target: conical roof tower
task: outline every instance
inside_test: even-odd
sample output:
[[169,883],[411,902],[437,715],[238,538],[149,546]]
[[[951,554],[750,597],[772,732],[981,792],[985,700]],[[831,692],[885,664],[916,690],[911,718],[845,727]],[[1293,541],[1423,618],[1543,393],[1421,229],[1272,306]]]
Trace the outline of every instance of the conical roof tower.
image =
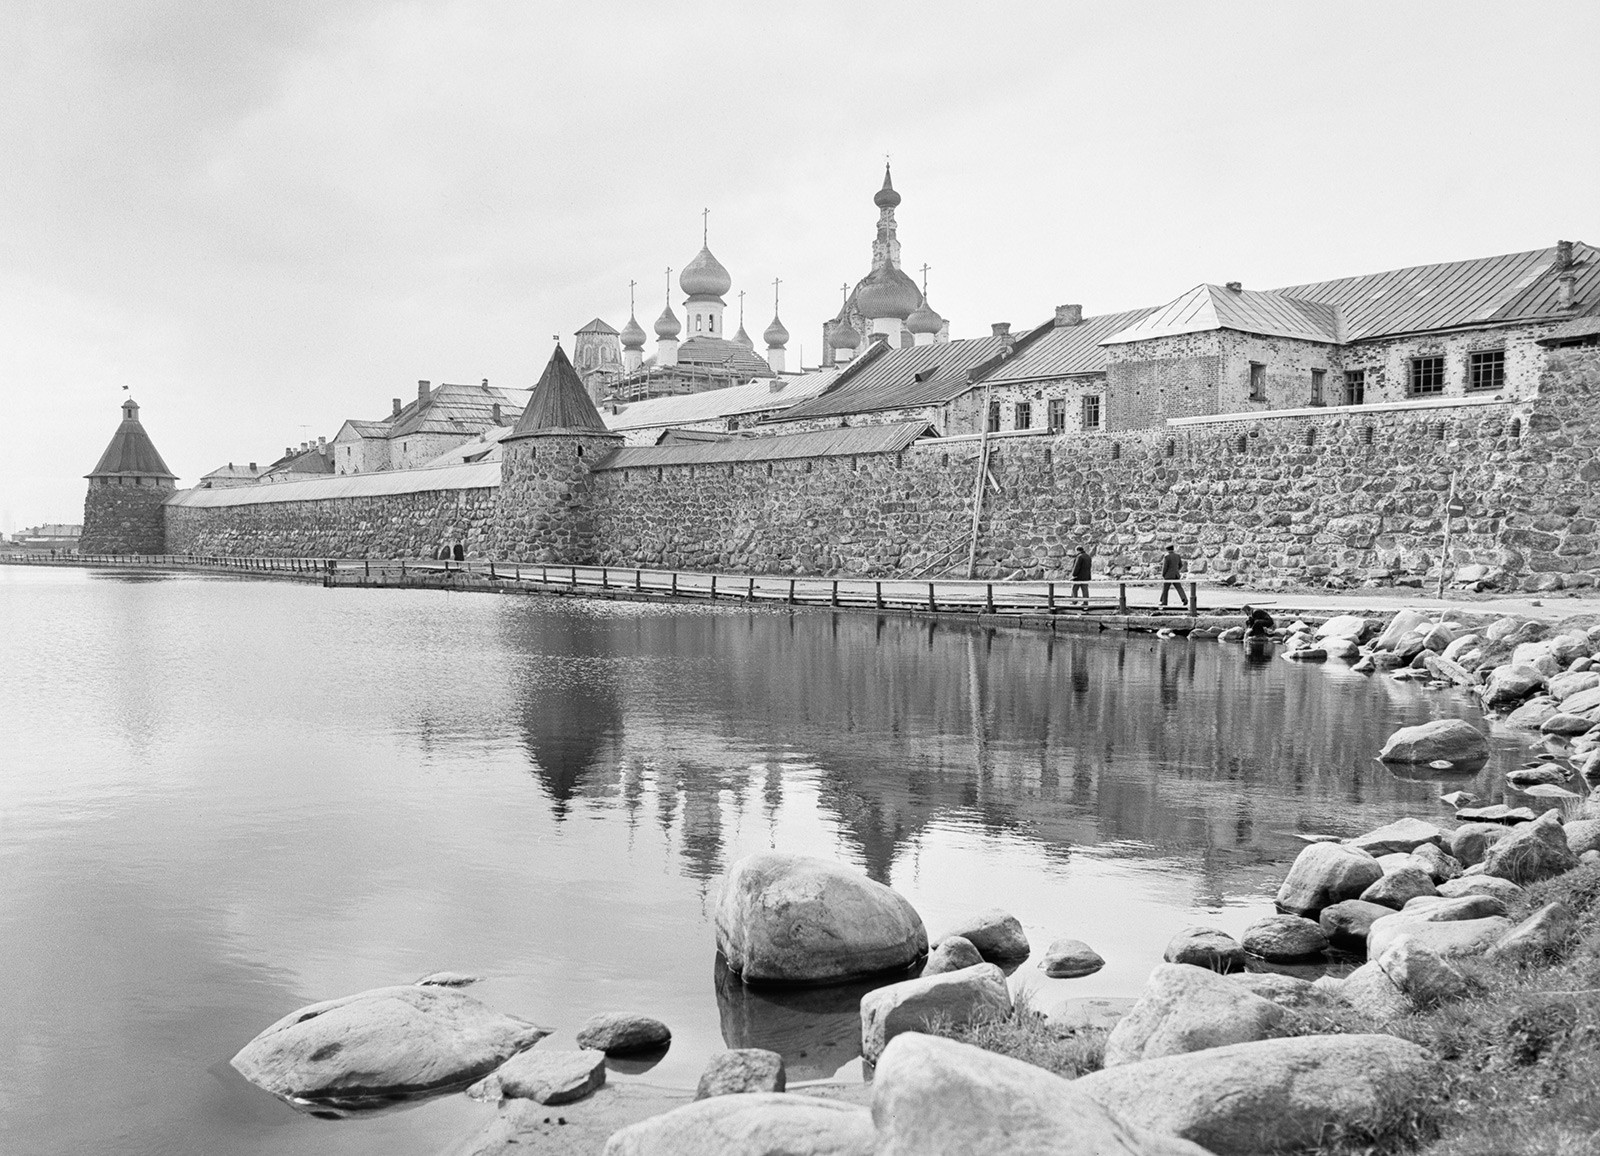
[[122,403],[122,420],[96,466],[87,477],[90,483],[85,501],[83,530],[78,544],[80,554],[160,554],[166,552],[165,502],[172,496],[176,475],[170,471],[139,420],[139,406],[130,398]]
[[567,436],[576,435],[621,437],[609,431],[562,346],[558,343],[533,391],[528,404],[508,439],[554,435]]
[[123,418],[97,465],[87,478],[131,477],[158,478],[171,481],[178,477],[170,471],[139,420],[139,405],[130,397],[122,405]]

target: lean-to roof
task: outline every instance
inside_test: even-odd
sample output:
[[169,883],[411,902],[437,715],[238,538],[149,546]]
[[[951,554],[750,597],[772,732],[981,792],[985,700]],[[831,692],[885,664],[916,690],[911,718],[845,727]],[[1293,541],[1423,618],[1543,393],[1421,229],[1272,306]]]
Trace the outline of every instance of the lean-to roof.
[[913,422],[846,427],[787,435],[733,438],[712,442],[620,448],[608,455],[593,468],[599,470],[780,460],[899,452],[923,436],[934,432],[930,422]]

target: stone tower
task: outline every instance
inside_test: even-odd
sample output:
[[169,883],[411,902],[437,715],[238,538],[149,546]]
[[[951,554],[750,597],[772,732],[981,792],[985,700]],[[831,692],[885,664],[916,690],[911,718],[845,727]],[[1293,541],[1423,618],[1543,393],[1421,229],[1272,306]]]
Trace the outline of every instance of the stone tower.
[[122,404],[123,419],[89,479],[79,551],[83,553],[152,554],[165,553],[164,502],[174,493],[176,476],[169,470],[138,418],[139,405],[130,399]]
[[591,398],[598,402],[603,396],[607,381],[623,371],[623,353],[621,337],[617,330],[601,319],[596,318],[576,332],[573,363]]
[[590,476],[591,467],[623,443],[622,435],[609,431],[568,357],[558,343],[518,423],[502,443],[501,483],[495,512],[495,553],[505,560],[587,565],[596,555]]

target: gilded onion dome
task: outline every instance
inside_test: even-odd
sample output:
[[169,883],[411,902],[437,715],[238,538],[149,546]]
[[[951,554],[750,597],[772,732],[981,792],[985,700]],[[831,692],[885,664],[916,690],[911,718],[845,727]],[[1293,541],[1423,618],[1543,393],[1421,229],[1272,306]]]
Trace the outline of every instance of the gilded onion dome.
[[925,297],[922,302],[905,320],[906,329],[914,334],[937,334],[943,326],[944,320],[931,308]]
[[681,331],[681,325],[668,304],[654,324],[654,331],[660,339],[677,338]]
[[888,164],[886,163],[884,183],[880,190],[875,194],[873,199],[876,206],[880,208],[896,208],[901,202],[901,195],[893,188]]
[[763,336],[768,348],[781,348],[785,346],[790,335],[776,314],[771,323],[764,332]]
[[725,268],[704,245],[700,251],[683,270],[680,275],[680,289],[690,297],[720,297],[728,292],[731,287],[731,277]]
[[861,282],[856,291],[856,304],[863,316],[869,319],[890,318],[906,319],[923,301],[915,283],[907,274],[891,265],[885,265],[874,270]]
[[630,318],[621,332],[620,337],[622,348],[629,350],[642,350],[647,340],[647,336],[634,315],[630,314]]

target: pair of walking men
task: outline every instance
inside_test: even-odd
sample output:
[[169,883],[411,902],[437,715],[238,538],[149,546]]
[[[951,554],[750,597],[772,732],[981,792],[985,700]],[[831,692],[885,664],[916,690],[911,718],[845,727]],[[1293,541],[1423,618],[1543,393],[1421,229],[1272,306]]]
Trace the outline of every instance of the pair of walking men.
[[[1163,584],[1160,597],[1160,606],[1165,607],[1168,603],[1169,593],[1176,592],[1180,603],[1187,609],[1189,603],[1180,581],[1185,567],[1184,559],[1176,550],[1175,544],[1170,544],[1162,561],[1162,574]],[[1092,578],[1092,555],[1080,546],[1076,551],[1072,566],[1071,575],[1072,582],[1071,597],[1087,599],[1089,595],[1088,581]]]

